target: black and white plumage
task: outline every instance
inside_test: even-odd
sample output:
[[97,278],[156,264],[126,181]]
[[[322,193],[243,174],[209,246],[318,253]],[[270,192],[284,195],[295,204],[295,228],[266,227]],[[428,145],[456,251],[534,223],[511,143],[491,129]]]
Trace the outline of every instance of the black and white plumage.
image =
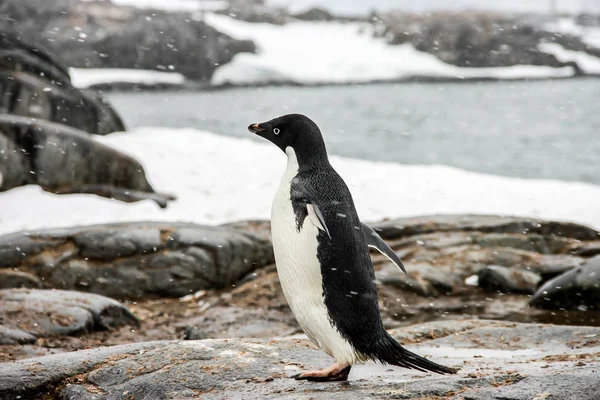
[[321,132],[315,123],[304,115],[290,114],[262,123],[250,125],[248,129],[278,146],[289,158],[272,206],[272,237],[278,274],[285,297],[299,324],[310,339],[320,348],[336,359],[336,364],[325,370],[307,372],[297,375],[295,379],[322,380],[346,380],[353,363],[371,360],[418,370],[453,374],[454,370],[434,363],[405,349],[385,331],[380,315],[373,267],[369,253],[369,247],[376,248],[404,271],[404,267],[398,257],[372,229],[360,222],[351,194],[344,181],[330,165]]

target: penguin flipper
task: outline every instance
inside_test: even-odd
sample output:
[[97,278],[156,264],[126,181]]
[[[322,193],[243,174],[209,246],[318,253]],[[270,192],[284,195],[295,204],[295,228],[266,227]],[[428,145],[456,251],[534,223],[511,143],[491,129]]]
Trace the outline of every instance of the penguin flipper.
[[326,224],[322,213],[317,205],[313,203],[307,203],[307,210],[308,216],[316,227],[326,232],[329,238],[331,239],[331,236]]
[[406,274],[407,273],[403,264],[400,259],[396,254],[389,246],[372,228],[361,222],[362,230],[363,234],[368,245],[368,247],[373,248],[377,250],[383,255],[387,258],[399,268]]
[[313,224],[320,230],[325,232],[331,240],[331,234],[326,224],[324,216],[316,202],[311,199],[307,189],[300,184],[296,179],[293,179],[291,187],[291,196],[292,206],[296,215],[298,227],[300,227],[307,216]]

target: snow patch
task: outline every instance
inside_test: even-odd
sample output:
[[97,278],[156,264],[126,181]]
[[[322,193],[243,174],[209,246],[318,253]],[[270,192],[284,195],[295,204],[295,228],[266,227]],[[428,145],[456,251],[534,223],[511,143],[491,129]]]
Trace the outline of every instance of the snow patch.
[[559,44],[555,43],[542,43],[537,47],[543,52],[554,55],[559,62],[574,62],[587,74],[600,74],[600,58],[591,55],[584,52],[568,50]]
[[[214,224],[244,219],[269,219],[272,200],[285,166],[285,155],[271,144],[222,136],[193,129],[145,128],[129,132],[94,137],[99,141],[134,156],[143,164],[153,188],[179,196],[166,210],[149,201],[128,204],[92,195],[58,195],[45,192],[37,186],[18,187],[0,195],[0,233],[24,230],[123,221],[179,221]],[[351,190],[361,219],[365,221],[376,221],[387,218],[444,213],[463,213],[515,215],[574,221],[600,228],[600,187],[584,183],[510,178],[471,172],[445,166],[404,165],[393,163],[367,161],[331,156],[332,164],[345,180]]]
[[185,78],[182,74],[175,72],[166,72],[150,70],[134,69],[102,68],[69,68],[72,85],[78,88],[88,88],[94,85],[116,83],[125,83],[151,85],[167,84],[172,85],[181,85],[185,83]]
[[112,0],[113,4],[121,6],[130,6],[147,9],[159,9],[169,11],[182,11],[186,12],[205,11],[213,11],[225,9],[229,6],[229,2],[224,0]]
[[374,38],[371,24],[355,22],[315,22],[295,21],[281,26],[265,23],[251,23],[237,20],[227,16],[207,13],[204,20],[219,31],[238,39],[252,40],[258,47],[258,54],[241,53],[236,55],[231,62],[217,69],[212,79],[213,85],[290,82],[309,84],[328,83],[353,83],[407,79],[413,77],[429,77],[463,79],[474,78],[516,79],[529,78],[570,77],[574,72],[571,67],[557,68],[542,66],[521,65],[509,67],[487,68],[461,68],[442,62],[433,55],[418,51],[410,44],[388,45],[383,38]]

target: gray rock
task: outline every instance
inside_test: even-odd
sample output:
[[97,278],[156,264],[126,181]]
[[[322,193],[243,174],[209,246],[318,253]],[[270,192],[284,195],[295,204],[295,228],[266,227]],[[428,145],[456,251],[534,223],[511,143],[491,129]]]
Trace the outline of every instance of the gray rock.
[[570,242],[567,238],[563,238],[555,236],[544,236],[537,234],[517,234],[495,233],[491,233],[475,239],[474,242],[483,247],[506,247],[523,250],[536,252],[542,254],[552,254],[566,251],[568,249]]
[[0,289],[15,288],[41,288],[42,282],[35,276],[29,273],[20,271],[10,270],[0,270]]
[[537,220],[528,218],[508,217],[489,215],[433,215],[398,219],[376,223],[371,226],[385,239],[392,239],[426,233],[460,231],[490,233],[536,234],[546,236],[550,235],[581,240],[598,240],[600,236],[596,230],[582,225],[565,222]]
[[426,297],[436,297],[444,294],[473,292],[466,280],[473,275],[480,275],[482,287],[487,291],[532,294],[540,283],[583,263],[585,258],[571,254],[573,250],[582,246],[593,246],[598,244],[598,232],[590,228],[570,223],[537,220],[526,218],[491,216],[487,215],[436,215],[385,221],[372,225],[404,261],[409,275],[404,277],[385,260],[374,255],[378,281],[385,287],[399,289],[396,293],[388,291],[389,298],[404,298],[403,294],[413,293]]
[[[167,12],[160,10],[131,7],[121,7],[107,3],[100,4],[62,0],[49,3],[42,0],[6,0],[1,4],[0,13],[8,18],[7,29],[18,32],[24,40],[45,42],[68,66],[84,68],[133,68],[180,72],[187,77],[199,81],[208,81],[219,66],[228,63],[238,53],[256,51],[251,41],[237,40],[219,32],[204,22],[201,13]],[[80,34],[86,34],[85,40],[80,40]]]
[[430,53],[447,63],[463,67],[503,67],[517,65],[543,65],[553,67],[571,66],[577,76],[584,73],[576,62],[561,62],[554,56],[538,49],[539,44],[547,42],[555,42],[571,50],[582,51],[597,56],[599,50],[588,44],[580,37],[563,33],[558,34],[544,30],[544,23],[549,21],[537,16],[508,16],[500,14],[480,13],[475,12],[452,15],[424,14],[420,16],[392,13],[380,16],[384,27],[379,34],[386,37],[390,44],[398,44],[411,43],[416,49]]
[[514,293],[533,294],[537,286],[541,279],[539,275],[529,271],[492,265],[482,269],[479,273],[478,285],[483,289],[490,292]]
[[576,268],[568,271],[547,282],[539,288],[532,298],[530,304],[540,308],[574,310],[575,309],[583,310],[600,308],[600,256],[595,256]]
[[576,248],[573,252],[578,255],[581,256],[586,257],[590,257],[595,256],[600,254],[600,244],[596,243],[593,243],[589,244],[585,244]]
[[31,43],[24,41],[16,31],[0,31],[0,84],[6,92],[14,93],[14,95],[0,97],[0,109],[10,114],[45,119],[73,127],[93,134],[105,134],[116,131],[124,131],[125,127],[121,119],[106,99],[97,93],[82,91],[72,86],[67,66],[53,53],[38,43],[38,37]]
[[[5,142],[5,148],[11,148],[21,156],[19,160],[14,159],[14,154],[5,157],[0,154],[0,174],[5,178],[0,184],[0,191],[5,191],[15,187],[27,184],[37,184],[45,190],[56,193],[91,193],[128,202],[149,199],[154,200],[162,207],[166,207],[168,201],[175,198],[170,195],[156,193],[146,178],[143,167],[137,160],[92,139],[91,135],[75,129],[43,120],[0,114],[0,146]],[[95,157],[89,157],[92,152]]]
[[[300,382],[287,378],[299,371],[327,366],[332,359],[314,348],[304,339],[260,340],[216,340],[151,342],[101,348],[0,364],[0,397],[10,400],[25,396],[32,398],[53,394],[61,399],[101,400],[135,398],[180,399],[200,396],[207,399],[237,398],[292,399],[359,399],[443,397],[451,399],[495,399],[530,400],[534,398],[560,398],[595,399],[600,381],[597,370],[600,365],[599,346],[592,336],[600,334],[600,328],[508,323],[487,321],[446,321],[449,331],[442,338],[422,340],[418,345],[406,345],[410,349],[444,364],[462,367],[457,375],[438,376],[392,367],[384,367],[371,363],[355,366],[350,375],[349,384]],[[439,325],[426,324],[391,332],[402,341],[411,336],[410,331],[428,332]],[[575,341],[581,343],[583,348],[570,349],[565,343]]]
[[201,329],[195,326],[186,326],[184,330],[184,335],[183,339],[186,340],[200,340],[207,339],[208,337]]
[[536,273],[542,276],[542,280],[545,281],[581,265],[586,260],[583,258],[566,254],[559,254],[557,255],[543,255],[527,262],[521,263],[520,266],[526,269]]
[[456,286],[461,283],[460,278],[453,274],[445,268],[441,267],[432,266],[425,264],[416,263],[410,265],[407,276],[401,273],[395,265],[389,264],[382,270],[376,273],[377,279],[383,284],[414,292],[420,295],[430,297],[436,297],[442,294],[450,294]]
[[[32,337],[43,337],[81,334],[98,330],[110,329],[125,325],[138,325],[137,319],[127,308],[117,301],[98,295],[79,292],[56,290],[18,289],[2,289],[0,293],[0,321],[4,330],[2,337],[19,341],[29,341]],[[22,334],[18,330],[26,333],[21,339],[17,340]]]
[[24,344],[31,343],[35,342],[36,338],[35,336],[29,333],[17,328],[10,328],[0,324],[0,345],[7,345]]
[[199,316],[185,321],[184,334],[184,339],[229,338],[262,338],[267,339],[277,337],[284,337],[301,331],[292,315],[276,310],[268,310],[245,308],[234,306],[218,306],[210,308]]
[[102,294],[116,298],[133,298],[148,295],[178,297],[203,289],[219,289],[231,285],[255,269],[273,262],[271,242],[248,233],[225,227],[213,227],[182,223],[137,222],[131,223],[112,224],[13,234],[0,237],[0,255],[7,255],[0,266],[26,270],[44,282],[44,287],[81,290]]

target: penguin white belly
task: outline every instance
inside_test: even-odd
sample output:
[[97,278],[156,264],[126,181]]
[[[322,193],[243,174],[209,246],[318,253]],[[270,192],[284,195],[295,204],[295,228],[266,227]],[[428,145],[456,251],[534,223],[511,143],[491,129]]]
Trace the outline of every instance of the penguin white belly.
[[285,150],[289,161],[273,202],[271,228],[275,259],[281,285],[286,299],[300,326],[311,340],[320,348],[333,357],[340,363],[354,363],[358,358],[349,342],[341,336],[337,329],[333,326],[324,303],[323,286],[320,263],[317,257],[318,236],[318,228],[311,222],[310,218],[306,218],[299,233],[296,228],[296,221],[290,197],[291,182],[298,172],[298,165],[294,151],[289,147]]

